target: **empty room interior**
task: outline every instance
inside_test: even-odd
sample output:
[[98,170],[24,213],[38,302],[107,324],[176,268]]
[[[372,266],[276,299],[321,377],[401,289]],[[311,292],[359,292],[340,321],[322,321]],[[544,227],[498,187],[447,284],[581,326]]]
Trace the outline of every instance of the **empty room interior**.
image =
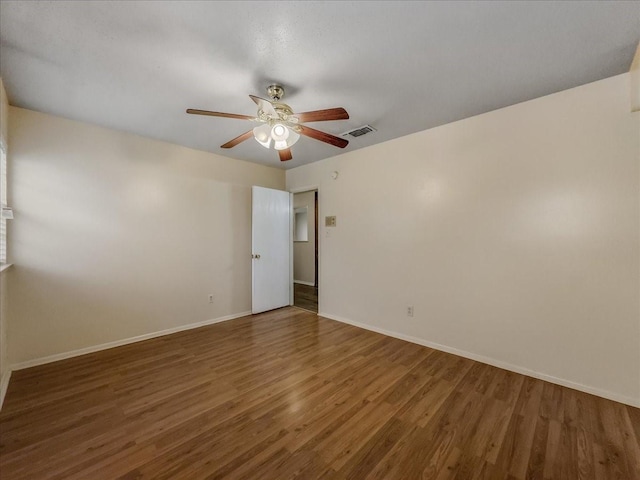
[[640,1],[540,1],[498,2],[328,1],[0,1],[1,184],[0,285],[0,476],[3,480],[204,479],[506,479],[640,479]]

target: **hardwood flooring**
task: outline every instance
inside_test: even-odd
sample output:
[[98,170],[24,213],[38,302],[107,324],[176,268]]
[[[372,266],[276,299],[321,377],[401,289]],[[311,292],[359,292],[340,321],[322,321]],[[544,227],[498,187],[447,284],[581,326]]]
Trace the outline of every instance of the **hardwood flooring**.
[[318,287],[309,286],[301,284],[294,283],[294,306],[317,313],[318,311]]
[[14,372],[0,419],[0,475],[3,480],[26,479],[301,479],[640,479],[640,410],[545,382],[329,320],[295,308],[286,308],[20,371]]

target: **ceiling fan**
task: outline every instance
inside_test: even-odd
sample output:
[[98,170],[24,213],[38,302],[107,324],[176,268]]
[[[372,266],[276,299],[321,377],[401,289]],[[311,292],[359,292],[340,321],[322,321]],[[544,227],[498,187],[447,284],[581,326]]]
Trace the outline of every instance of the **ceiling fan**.
[[279,102],[284,95],[284,88],[276,83],[267,87],[267,92],[271,100],[249,95],[258,107],[257,116],[252,116],[193,109],[186,109],[187,114],[192,114],[250,120],[262,124],[244,133],[222,145],[221,148],[231,148],[252,137],[266,148],[273,148],[278,151],[281,162],[292,159],[291,147],[297,142],[302,135],[327,143],[340,148],[344,148],[348,145],[348,141],[328,133],[314,129],[302,124],[311,122],[350,119],[347,111],[341,107],[294,114],[290,106]]

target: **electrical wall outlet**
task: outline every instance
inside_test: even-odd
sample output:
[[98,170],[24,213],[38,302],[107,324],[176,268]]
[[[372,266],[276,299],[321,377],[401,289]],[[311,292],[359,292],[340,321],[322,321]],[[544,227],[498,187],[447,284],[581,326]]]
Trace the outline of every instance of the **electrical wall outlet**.
[[208,297],[209,303],[213,303],[213,298],[214,298],[213,294],[209,294]]
[[414,315],[414,307],[412,305],[408,305],[410,306],[407,306],[407,316],[409,317],[413,317]]

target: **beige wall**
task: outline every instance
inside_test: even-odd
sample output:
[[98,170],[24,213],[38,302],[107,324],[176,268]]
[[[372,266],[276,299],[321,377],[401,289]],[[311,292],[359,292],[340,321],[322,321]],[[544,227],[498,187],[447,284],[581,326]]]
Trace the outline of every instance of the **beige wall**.
[[7,309],[7,289],[9,273],[9,270],[3,270],[0,274],[0,380],[9,372],[7,333],[7,318],[8,314]]
[[[8,270],[0,271],[0,407],[3,399],[1,390],[8,380],[9,367],[8,354],[7,331],[7,294]],[[6,142],[8,138],[8,128],[9,106],[7,97],[2,80],[0,78],[0,133],[2,140]]]
[[[320,227],[320,313],[394,334],[629,403],[640,405],[640,115],[629,113],[629,74],[625,74],[349,153],[287,171],[287,189],[319,185],[320,216],[337,215],[337,227],[330,230]],[[407,305],[414,305],[415,317],[406,317]],[[337,181],[330,178],[333,170],[340,171]]]
[[6,143],[8,136],[8,125],[9,107],[7,95],[4,87],[2,79],[0,77],[0,135]]
[[294,208],[307,207],[308,215],[308,242],[294,242],[294,280],[301,282],[315,284],[315,223],[315,192],[311,191],[312,192],[294,193]]
[[[9,316],[10,359],[13,364],[248,311],[251,306],[251,185],[284,189],[283,171],[27,110],[11,107],[10,144],[12,202],[15,214],[9,239],[12,251]],[[214,294],[214,304],[208,304],[208,294]]]
[[632,112],[636,112],[640,111],[640,43],[639,41],[630,69],[630,88],[631,110]]

